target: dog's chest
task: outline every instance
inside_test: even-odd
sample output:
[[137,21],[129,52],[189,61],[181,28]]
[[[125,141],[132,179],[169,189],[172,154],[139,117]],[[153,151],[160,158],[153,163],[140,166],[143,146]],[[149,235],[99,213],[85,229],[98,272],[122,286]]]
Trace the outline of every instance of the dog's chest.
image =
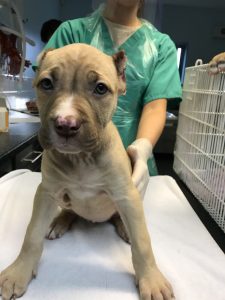
[[104,180],[104,176],[103,172],[101,172],[96,168],[94,166],[87,168],[79,169],[79,172],[75,172],[74,177],[74,181],[70,187],[70,189],[73,193],[75,197],[79,198],[81,200],[91,198],[103,192],[106,187],[105,186]]
[[80,165],[68,176],[68,181],[63,184],[64,185],[60,184],[60,188],[57,190],[56,197],[60,206],[67,209],[72,209],[79,215],[85,218],[90,220],[99,222],[104,221],[110,218],[115,211],[115,207],[113,201],[109,197],[108,191],[107,187],[105,183],[105,174],[104,170],[100,170],[93,164],[88,164],[90,165],[80,163]]

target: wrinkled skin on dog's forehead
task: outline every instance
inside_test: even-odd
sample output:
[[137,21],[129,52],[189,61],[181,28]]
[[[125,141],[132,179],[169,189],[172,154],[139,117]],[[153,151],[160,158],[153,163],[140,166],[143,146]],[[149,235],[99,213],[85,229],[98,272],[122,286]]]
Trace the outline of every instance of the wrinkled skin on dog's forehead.
[[[78,66],[82,66],[88,68],[86,71],[91,69],[103,76],[106,75],[106,78],[111,77],[119,79],[114,81],[118,83],[118,95],[125,94],[126,90],[125,74],[126,58],[125,54],[123,50],[116,53],[112,56],[107,55],[102,52],[94,47],[84,44],[78,43],[80,44],[73,44],[65,46],[61,48],[55,49],[48,49],[43,51],[38,57],[38,71],[34,85],[36,85],[37,81],[43,70],[47,73],[47,71],[51,71],[52,68],[57,67],[57,65],[62,64],[64,71],[74,65]],[[83,62],[81,63],[77,64],[77,62]]]
[[[125,67],[125,62],[123,62],[123,56],[125,61],[125,56],[123,51],[118,52],[112,56],[107,55],[94,47],[84,44],[72,44],[56,49],[49,49],[45,50],[38,56],[38,60],[39,70],[41,71],[43,66],[44,70],[54,64],[61,63],[70,65],[76,62],[82,61],[82,63],[87,64],[91,64],[96,67],[97,71],[99,65],[103,65],[106,73],[110,67],[111,72],[112,63],[116,67],[116,71],[122,71]],[[65,57],[67,58],[65,61]],[[101,70],[102,73],[102,67]]]

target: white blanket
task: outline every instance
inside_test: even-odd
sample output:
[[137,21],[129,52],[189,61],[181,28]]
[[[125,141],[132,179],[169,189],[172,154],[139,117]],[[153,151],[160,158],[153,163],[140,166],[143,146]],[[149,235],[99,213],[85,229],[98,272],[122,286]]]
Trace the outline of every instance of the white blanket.
[[[38,300],[42,299],[49,300],[91,300],[139,300],[138,295],[134,282],[134,273],[131,261],[131,254],[130,247],[117,236],[112,225],[108,224],[94,224],[81,222],[73,226],[71,231],[66,234],[60,239],[52,241],[45,241],[45,248],[41,259],[37,278],[30,283],[28,290],[22,299]],[[177,300],[225,300],[225,256],[209,234],[198,218],[174,180],[167,176],[151,177],[144,202],[146,218],[152,241],[153,248],[158,265],[173,286]],[[16,257],[20,249],[28,222],[31,216],[33,199],[36,188],[41,179],[40,173],[33,173],[27,170],[21,170],[12,172],[0,179],[0,271],[10,264]]]

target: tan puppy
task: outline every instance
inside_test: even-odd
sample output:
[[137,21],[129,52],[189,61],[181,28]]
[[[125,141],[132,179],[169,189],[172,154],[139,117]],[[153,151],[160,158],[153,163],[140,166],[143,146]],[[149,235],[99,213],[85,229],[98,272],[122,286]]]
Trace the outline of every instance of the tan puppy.
[[42,181],[38,188],[35,196],[32,216],[21,251],[14,263],[1,273],[0,282],[2,298],[7,300],[21,296],[25,291],[30,280],[36,275],[38,263],[41,256],[45,234],[57,212],[58,206],[63,208],[62,215],[73,211],[78,215],[86,219],[96,222],[103,222],[111,218],[116,212],[120,214],[131,242],[132,258],[142,300],[168,300],[172,298],[173,294],[171,286],[158,269],[153,254],[150,241],[145,222],[142,204],[139,193],[132,182],[130,163],[118,133],[111,120],[116,107],[118,94],[124,93],[125,89],[124,73],[125,61],[124,53],[120,52],[111,57],[90,46],[82,44],[73,44],[56,50],[50,51],[41,56],[39,69],[34,84],[36,88],[41,121],[40,140],[44,150],[42,165]]

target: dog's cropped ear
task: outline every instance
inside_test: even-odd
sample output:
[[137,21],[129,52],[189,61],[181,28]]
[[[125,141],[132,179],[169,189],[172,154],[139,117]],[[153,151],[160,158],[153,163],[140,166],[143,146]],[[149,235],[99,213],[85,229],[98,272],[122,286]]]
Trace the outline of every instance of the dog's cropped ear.
[[126,93],[126,75],[125,77],[126,63],[127,59],[124,51],[122,50],[112,56],[115,64],[119,80],[119,90],[118,88],[119,95],[125,95]]
[[55,49],[53,48],[48,48],[50,49],[43,50],[37,57],[37,67],[38,65],[37,70],[41,67],[40,66],[42,63],[48,52],[52,51]]
[[36,73],[36,75],[32,83],[32,86],[35,87],[37,78],[38,76],[38,70],[39,70],[42,63],[44,59],[49,51],[53,51],[54,50],[53,48],[49,48],[49,49],[44,50],[41,52],[40,53],[37,57],[37,67],[34,68],[36,69],[34,69]]

